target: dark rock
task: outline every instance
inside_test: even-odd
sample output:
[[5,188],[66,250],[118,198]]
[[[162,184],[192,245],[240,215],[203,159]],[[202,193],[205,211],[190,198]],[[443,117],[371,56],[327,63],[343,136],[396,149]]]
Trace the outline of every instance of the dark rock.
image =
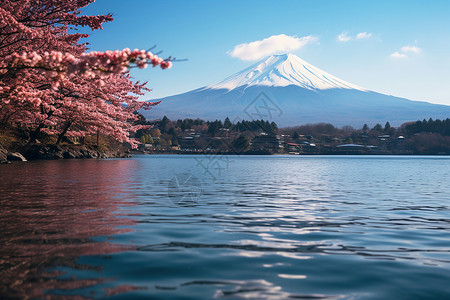
[[111,157],[109,154],[105,153],[100,153],[99,158],[102,158],[103,159]]
[[8,163],[7,156],[7,151],[5,149],[0,146],[0,163]]
[[[100,151],[94,147],[90,147],[83,145],[65,145],[31,144],[33,145],[28,145],[21,151],[24,155],[27,160],[54,159],[60,159],[91,158],[89,159],[98,158],[127,157],[132,157],[128,154],[120,151],[114,150],[106,150]],[[0,152],[0,162],[2,161],[1,150]],[[3,160],[7,161],[6,158]]]
[[90,158],[88,159],[96,158],[98,157],[98,153],[96,151],[89,149],[85,148],[80,150],[83,155],[84,158]]
[[36,144],[29,146],[24,153],[25,157],[29,160],[48,159],[60,159],[64,158],[62,148],[59,146],[53,145],[49,145]]
[[28,160],[48,159],[52,159],[54,157],[48,154],[49,148],[44,145],[31,145],[25,150],[24,155]]
[[84,158],[84,155],[80,152],[82,151],[76,150],[78,151],[74,151],[74,153],[76,156],[76,158]]
[[83,156],[81,157],[86,157],[88,153],[88,150],[86,148],[82,148],[81,150],[80,148],[80,154]]
[[21,154],[17,152],[13,152],[15,153],[8,153],[7,156],[7,160],[10,161],[27,161],[27,159]]
[[73,159],[77,157],[78,156],[74,153],[70,151],[65,151],[63,154],[63,158],[66,159]]
[[63,159],[64,157],[63,153],[61,151],[57,151],[53,153],[53,158],[56,159]]

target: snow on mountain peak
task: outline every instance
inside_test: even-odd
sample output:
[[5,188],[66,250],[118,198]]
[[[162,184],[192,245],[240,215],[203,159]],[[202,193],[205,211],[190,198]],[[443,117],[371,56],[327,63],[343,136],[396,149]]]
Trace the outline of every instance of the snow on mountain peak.
[[226,89],[231,90],[241,86],[285,86],[294,85],[313,90],[320,90],[337,88],[340,89],[354,89],[362,91],[366,90],[353,84],[349,83],[323,71],[292,54],[283,54],[281,55],[272,55],[241,71],[227,78],[221,82],[205,87],[211,89]]

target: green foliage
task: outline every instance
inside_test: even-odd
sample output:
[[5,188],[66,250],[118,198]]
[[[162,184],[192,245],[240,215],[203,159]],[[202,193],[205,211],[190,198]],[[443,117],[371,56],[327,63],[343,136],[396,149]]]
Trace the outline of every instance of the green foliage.
[[154,142],[150,134],[143,134],[140,138],[141,143],[146,144],[153,144]]
[[224,128],[229,129],[231,128],[233,124],[232,123],[228,117],[224,120]]
[[170,135],[176,136],[174,135],[176,135],[174,127],[170,127],[168,131],[166,132]]
[[183,120],[177,120],[175,126],[179,128],[184,132],[186,130],[190,129],[194,126],[199,126],[204,124],[205,122],[204,120],[198,119],[193,119],[187,118]]
[[[218,132],[219,134],[220,129],[223,128],[223,125],[221,121],[219,120],[217,120],[209,123],[209,127],[207,132],[212,136],[215,136]],[[207,123],[208,125],[208,122]]]
[[165,116],[164,116],[162,120],[161,120],[159,125],[161,129],[159,130],[164,131],[166,127],[170,120]]
[[364,124],[363,128],[361,129],[365,132],[369,131],[369,128],[367,124]]
[[281,129],[278,131],[281,131],[283,135],[284,134],[289,134],[293,136],[296,132],[297,134],[298,135],[313,136],[328,135],[336,135],[342,132],[343,131],[339,129],[328,123],[319,123],[317,124],[309,124],[288,128]]
[[234,130],[238,132],[243,132],[247,131],[256,132],[264,132],[268,134],[275,134],[278,128],[276,124],[276,123],[262,120],[258,120],[248,121],[244,120],[240,122],[235,123]]
[[405,131],[408,135],[412,135],[418,133],[426,132],[431,133],[438,133],[442,135],[443,136],[450,136],[450,119],[448,118],[444,120],[434,120],[430,118],[428,121],[424,119],[423,121],[418,121],[412,124],[410,124],[406,125],[404,129]]
[[372,130],[374,131],[381,132],[383,131],[383,129],[382,125],[378,123],[378,124],[375,125]]

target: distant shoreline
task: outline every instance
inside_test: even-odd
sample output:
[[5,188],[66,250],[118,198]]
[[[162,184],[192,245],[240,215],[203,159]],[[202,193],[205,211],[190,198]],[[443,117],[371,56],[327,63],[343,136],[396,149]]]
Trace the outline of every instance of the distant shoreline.
[[217,152],[213,153],[209,152],[183,153],[165,152],[151,153],[143,153],[135,151],[131,151],[130,155],[140,155],[144,156],[149,155],[171,155],[175,156],[182,155],[218,155],[241,156],[449,156],[450,158],[450,154],[445,153],[439,154],[429,154],[407,153],[321,153],[323,154],[311,153],[294,154],[282,153],[261,154],[249,153],[233,153]]
[[88,157],[66,158],[41,158],[29,160],[11,159],[13,160],[2,160],[0,165],[20,162],[35,161],[63,161],[78,160],[121,159],[133,158],[135,156],[183,156],[187,155],[202,156],[215,156],[213,155],[222,156],[222,155],[229,156],[235,156],[239,157],[244,156],[280,156],[293,157],[297,156],[302,157],[314,157],[321,156],[326,157],[341,156],[343,157],[348,156],[383,157],[395,156],[396,157],[450,157],[449,154],[354,154],[306,154],[293,155],[280,153],[272,154],[254,154],[220,153],[213,153],[215,154],[207,153],[133,153],[120,156],[106,156]]

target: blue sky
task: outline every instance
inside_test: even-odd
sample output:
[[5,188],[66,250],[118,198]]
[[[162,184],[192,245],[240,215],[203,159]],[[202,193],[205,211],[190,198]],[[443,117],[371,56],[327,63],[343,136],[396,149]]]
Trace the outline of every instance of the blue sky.
[[274,46],[280,48],[285,43],[277,43],[277,36],[285,35],[286,48],[308,62],[344,80],[374,91],[406,98],[450,105],[450,0],[410,1],[364,1],[304,0],[290,1],[216,0],[206,1],[193,0],[187,1],[166,0],[162,1],[140,0],[98,0],[83,10],[84,14],[98,14],[113,13],[115,21],[104,25],[104,30],[92,32],[88,41],[92,50],[110,50],[128,48],[146,49],[156,44],[158,50],[163,50],[162,57],[173,56],[177,58],[187,58],[188,61],[175,63],[172,69],[163,71],[158,69],[133,70],[132,74],[137,79],[150,82],[148,86],[154,90],[146,96],[145,100],[177,94],[217,82],[254,63],[249,59],[259,56],[248,45],[244,45],[246,51],[235,57],[231,55],[236,46],[270,38],[267,50]]

